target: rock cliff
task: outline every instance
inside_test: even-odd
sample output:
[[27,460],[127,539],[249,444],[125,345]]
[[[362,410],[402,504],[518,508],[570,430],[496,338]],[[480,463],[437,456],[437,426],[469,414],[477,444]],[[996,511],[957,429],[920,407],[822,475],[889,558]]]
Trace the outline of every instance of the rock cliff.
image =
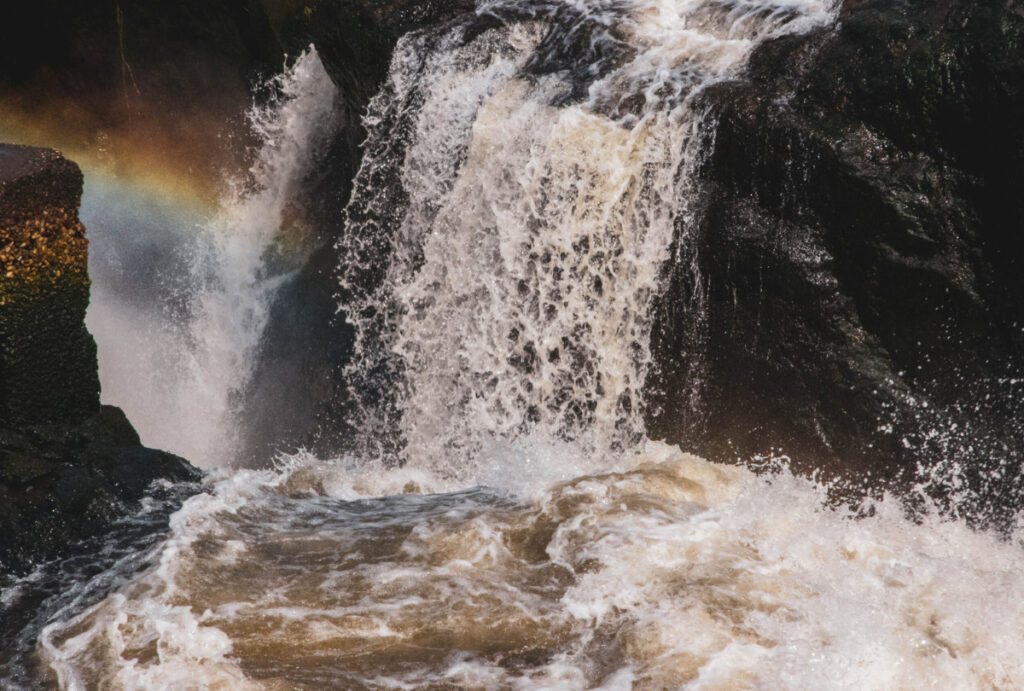
[[702,196],[695,224],[679,230],[677,251],[696,259],[671,265],[669,287],[660,300],[654,345],[659,365],[648,382],[655,399],[648,418],[652,434],[692,445],[713,457],[740,458],[781,449],[802,469],[876,483],[923,484],[938,497],[965,491],[973,497],[975,515],[988,517],[1019,505],[1024,444],[1024,329],[1024,195],[1024,16],[1019,2],[988,1],[894,2],[846,0],[837,29],[773,41],[756,53],[745,79],[717,87],[706,95],[714,139],[701,172]]
[[[1024,244],[1021,181],[1024,177],[1022,11],[1019,2],[1004,0],[845,0],[835,27],[762,45],[743,76],[703,94],[709,118],[707,157],[699,171],[700,196],[692,223],[681,226],[656,309],[647,421],[650,433],[721,460],[775,452],[789,453],[798,468],[876,485],[925,483],[938,496],[961,483],[972,487],[984,515],[1019,504],[1024,382]],[[345,435],[345,383],[339,371],[351,352],[352,333],[335,310],[337,254],[332,241],[346,231],[338,221],[361,157],[361,114],[384,78],[395,42],[408,30],[424,30],[473,10],[468,0],[420,3],[376,0],[265,0],[233,4],[233,26],[271,27],[273,42],[263,28],[242,31],[246,55],[273,44],[293,53],[313,42],[342,95],[343,123],[321,169],[311,174],[322,201],[320,246],[302,271],[279,293],[247,400],[250,449],[257,460],[281,444],[307,445],[330,453]],[[586,66],[592,45],[552,36],[558,59],[531,61],[532,72]],[[146,3],[125,3],[124,15],[143,27]],[[477,23],[530,19],[525,15],[477,18]]]
[[121,410],[100,404],[95,343],[83,324],[89,297],[86,232],[78,218],[83,176],[77,166],[53,150],[0,145],[0,572],[23,570],[36,560],[52,557],[73,541],[102,530],[104,525],[139,501],[149,483],[158,478],[197,479],[199,474],[182,459],[144,447]]

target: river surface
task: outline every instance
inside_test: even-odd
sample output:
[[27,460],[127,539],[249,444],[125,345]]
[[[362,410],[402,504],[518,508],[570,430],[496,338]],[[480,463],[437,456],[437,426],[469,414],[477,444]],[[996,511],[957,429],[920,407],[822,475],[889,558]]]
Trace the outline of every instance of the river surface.
[[312,688],[901,689],[1011,689],[1024,687],[1024,554],[1018,546],[933,516],[911,523],[897,501],[877,501],[867,519],[823,507],[824,490],[781,470],[760,477],[740,467],[717,465],[654,442],[613,470],[582,472],[589,461],[560,448],[495,451],[494,484],[460,489],[420,471],[378,469],[298,457],[276,470],[224,473],[171,518],[171,536],[152,553],[149,566],[88,610],[43,629],[37,652],[63,688]]

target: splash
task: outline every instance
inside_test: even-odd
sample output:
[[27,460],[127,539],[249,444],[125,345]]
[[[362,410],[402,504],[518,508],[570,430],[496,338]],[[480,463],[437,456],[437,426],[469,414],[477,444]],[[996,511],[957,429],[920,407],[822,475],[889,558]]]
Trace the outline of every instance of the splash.
[[[172,520],[172,533],[152,568],[91,609],[45,629],[38,649],[64,688],[303,688],[702,689],[719,688],[922,689],[942,685],[960,689],[1019,688],[1024,682],[1024,660],[1018,643],[1024,630],[1024,554],[1018,546],[933,516],[913,524],[896,501],[876,502],[868,519],[822,507],[825,490],[786,472],[761,477],[739,467],[714,464],[650,442],[614,472],[579,475],[568,469],[559,481],[533,481],[514,491],[482,488],[457,490],[450,480],[413,468],[384,470],[298,457],[277,471],[249,471],[225,477],[208,493],[192,498]],[[555,454],[546,459],[549,467],[564,467]]]

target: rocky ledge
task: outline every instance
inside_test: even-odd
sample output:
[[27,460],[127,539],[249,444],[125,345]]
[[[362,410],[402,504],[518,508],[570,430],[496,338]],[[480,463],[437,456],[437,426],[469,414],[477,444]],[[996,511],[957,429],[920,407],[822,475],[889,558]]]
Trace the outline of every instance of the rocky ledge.
[[79,167],[53,150],[0,144],[0,572],[23,571],[35,561],[56,556],[72,542],[101,531],[108,522],[137,505],[150,483],[162,477],[171,480],[198,479],[198,472],[184,460],[144,446],[121,410],[100,404],[95,343],[83,324],[89,299],[86,232],[78,217],[83,181]]

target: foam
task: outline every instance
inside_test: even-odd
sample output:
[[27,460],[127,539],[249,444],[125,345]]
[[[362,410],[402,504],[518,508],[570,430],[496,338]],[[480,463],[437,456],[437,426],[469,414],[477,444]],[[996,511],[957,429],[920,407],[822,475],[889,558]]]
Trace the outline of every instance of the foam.
[[[522,494],[470,487],[442,494],[416,494],[404,469],[382,469],[365,496],[340,483],[345,465],[306,457],[275,470],[233,474],[186,503],[175,519],[157,565],[75,619],[50,625],[40,639],[40,654],[68,689],[108,683],[118,688],[166,688],[182,683],[264,688],[312,683],[393,688],[440,684],[518,688],[822,688],[915,689],[947,684],[957,688],[1014,688],[1024,683],[1024,662],[1018,642],[1024,631],[1024,553],[1017,544],[934,517],[912,523],[895,500],[879,500],[866,518],[823,506],[825,489],[782,470],[768,476],[714,464],[652,441],[616,469],[572,477]],[[297,493],[291,485],[301,473],[338,493]],[[404,485],[406,493],[383,498],[371,492]]]

